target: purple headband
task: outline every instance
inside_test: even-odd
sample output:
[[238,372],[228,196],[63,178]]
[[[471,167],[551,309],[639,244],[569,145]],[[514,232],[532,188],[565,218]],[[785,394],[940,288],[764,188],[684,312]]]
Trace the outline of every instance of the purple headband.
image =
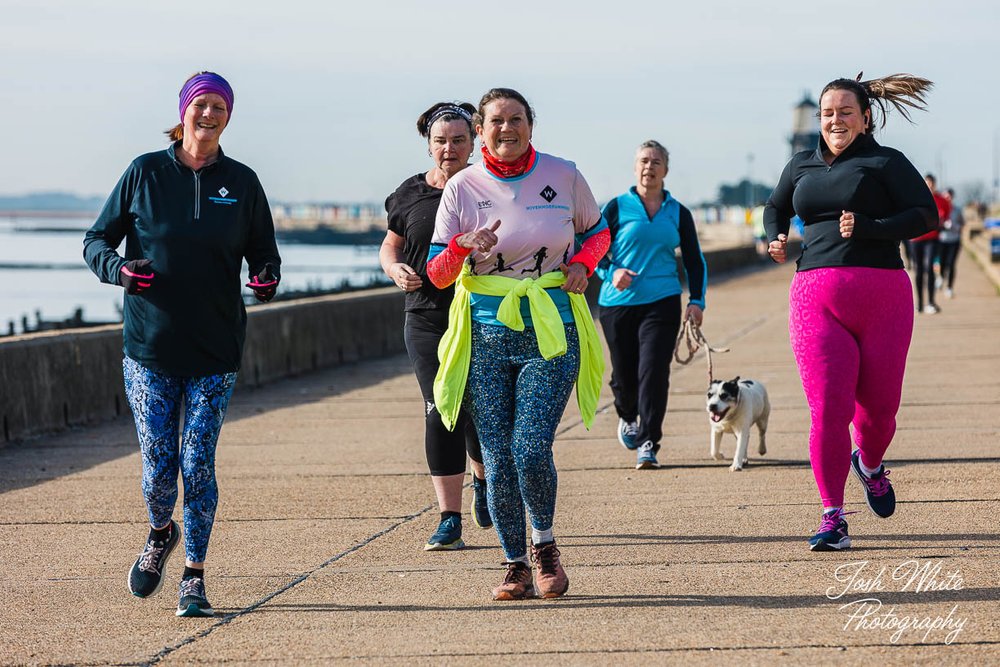
[[193,77],[185,83],[179,94],[180,101],[179,108],[180,118],[183,123],[186,109],[197,96],[212,93],[220,95],[226,101],[229,117],[233,112],[234,95],[230,84],[221,76],[211,72],[204,72]]

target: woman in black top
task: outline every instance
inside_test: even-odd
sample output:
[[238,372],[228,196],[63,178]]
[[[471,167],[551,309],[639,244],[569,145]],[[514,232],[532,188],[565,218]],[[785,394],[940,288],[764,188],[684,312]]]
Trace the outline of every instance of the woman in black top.
[[[180,586],[177,616],[212,616],[204,585],[204,566],[218,498],[215,476],[215,448],[242,356],[246,318],[239,282],[244,258],[250,266],[251,286],[258,300],[269,301],[277,288],[280,264],[269,205],[255,172],[225,155],[218,142],[233,112],[233,91],[220,75],[203,71],[187,80],[179,93],[179,124],[167,132],[172,142],[168,149],[137,157],[128,168],[84,240],[84,257],[102,282],[124,286],[124,373],[126,394],[135,419],[142,456],[142,485],[151,529],[144,548],[130,571],[128,583],[131,594],[145,598],[161,590],[166,561],[179,541],[182,530],[172,518],[179,470],[184,482],[184,537],[187,562]],[[115,250],[125,241],[125,258]]]
[[[862,483],[870,510],[884,518],[894,512],[895,495],[881,460],[893,437],[914,314],[912,294],[899,252],[899,243],[937,227],[937,212],[929,192],[916,169],[901,152],[880,145],[873,139],[873,113],[878,109],[884,118],[888,102],[908,118],[906,106],[923,109],[923,95],[932,82],[905,74],[868,81],[838,79],[826,85],[820,97],[821,140],[816,150],[797,153],[786,166],[764,210],[771,259],[784,263],[789,219],[796,214],[804,220],[804,248],[790,291],[789,334],[811,414],[810,458],[824,508],[820,528],[809,541],[812,550],[840,550],[851,546],[842,505],[847,476],[852,469]],[[856,450],[852,452],[849,425],[853,425]]]
[[437,289],[426,276],[426,264],[437,211],[445,182],[468,165],[474,145],[472,119],[475,109],[470,103],[441,103],[431,106],[417,120],[417,131],[428,140],[428,152],[435,164],[432,170],[409,177],[386,200],[388,230],[380,250],[380,262],[387,276],[406,293],[404,339],[425,403],[425,452],[441,514],[441,523],[425,546],[425,550],[454,550],[464,546],[461,536],[461,499],[468,453],[473,469],[473,520],[481,529],[493,526],[487,507],[485,477],[478,439],[471,421],[464,413],[459,427],[451,432],[445,427],[434,405],[433,384],[439,365],[437,353],[438,343],[448,327],[448,314],[454,289]]

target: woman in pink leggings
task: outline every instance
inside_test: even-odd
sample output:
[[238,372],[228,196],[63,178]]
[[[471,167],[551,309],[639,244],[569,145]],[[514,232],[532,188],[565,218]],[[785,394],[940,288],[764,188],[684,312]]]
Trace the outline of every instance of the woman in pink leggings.
[[[888,103],[909,119],[907,107],[923,109],[924,95],[932,82],[905,74],[860,82],[855,79],[836,79],[825,86],[820,97],[821,136],[817,150],[796,153],[785,168],[764,210],[771,259],[784,263],[790,218],[797,214],[804,222],[804,246],[790,290],[789,335],[811,414],[810,459],[824,509],[819,529],[808,541],[813,551],[841,550],[851,546],[843,505],[846,480],[851,469],[861,481],[869,508],[881,518],[893,515],[896,498],[882,460],[895,432],[907,354],[912,332],[914,313],[912,290],[899,253],[899,242],[937,228],[937,211],[929,192],[917,170],[900,151],[879,145],[873,138],[874,112],[878,111],[884,128]],[[855,449],[852,453],[851,424]]]

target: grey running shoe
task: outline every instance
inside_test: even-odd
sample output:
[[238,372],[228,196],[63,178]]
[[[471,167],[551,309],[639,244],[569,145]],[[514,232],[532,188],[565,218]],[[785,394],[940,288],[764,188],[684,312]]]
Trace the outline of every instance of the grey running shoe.
[[638,425],[636,421],[627,422],[620,417],[618,426],[617,435],[619,441],[622,446],[629,450],[635,450],[639,444],[635,441],[638,433]]
[[655,452],[656,448],[653,442],[648,440],[638,447],[636,469],[655,469],[659,467]]
[[170,525],[170,533],[166,540],[156,540],[150,536],[143,550],[131,568],[128,578],[128,586],[131,593],[137,597],[145,598],[158,593],[162,585],[167,561],[181,537],[181,531],[177,523],[171,520]]

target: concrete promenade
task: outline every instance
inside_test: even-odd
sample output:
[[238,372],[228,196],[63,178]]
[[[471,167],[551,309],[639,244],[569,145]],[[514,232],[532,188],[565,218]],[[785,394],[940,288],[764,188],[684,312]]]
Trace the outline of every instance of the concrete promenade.
[[[594,429],[586,432],[571,400],[554,447],[561,481],[555,531],[571,581],[570,595],[560,600],[494,603],[488,594],[502,576],[496,535],[467,525],[463,552],[425,553],[421,548],[438,521],[423,455],[422,404],[405,355],[351,365],[243,392],[234,400],[218,449],[220,504],[208,562],[208,592],[218,614],[213,620],[174,618],[182,551],[174,554],[160,595],[144,601],[128,595],[124,579],[146,533],[134,429],[130,419],[0,448],[0,664],[469,664],[477,660],[515,664],[877,664],[1000,664],[1000,344],[1000,297],[979,268],[962,254],[955,300],[941,299],[942,314],[917,317],[897,435],[887,459],[900,502],[895,517],[881,521],[866,511],[856,479],[847,488],[854,549],[841,553],[811,553],[804,540],[818,525],[819,507],[806,449],[808,414],[787,340],[787,289],[793,270],[791,264],[712,283],[704,332],[711,342],[733,352],[713,356],[717,378],[739,375],[766,382],[773,406],[766,457],[752,455],[750,468],[738,474],[708,457],[704,358],[674,370],[661,471],[635,471],[634,456],[615,442],[616,419],[606,388]],[[844,593],[850,573],[858,573],[855,589]],[[722,450],[732,456],[735,441],[728,435]]]

